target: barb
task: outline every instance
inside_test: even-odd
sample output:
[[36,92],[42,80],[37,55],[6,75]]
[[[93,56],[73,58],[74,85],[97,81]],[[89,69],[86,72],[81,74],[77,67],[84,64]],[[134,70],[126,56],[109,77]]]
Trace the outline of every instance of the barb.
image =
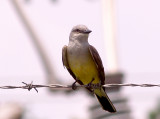
[[[42,85],[37,85],[33,84],[33,80],[32,82],[28,84],[24,82],[21,82],[26,85],[20,86],[0,86],[0,89],[16,89],[18,88],[23,89],[27,89],[29,91],[33,89],[38,93],[38,89],[36,88],[45,88],[60,89],[72,89],[72,85],[64,85],[58,84]],[[160,84],[134,84],[130,83],[132,84],[106,84],[102,86],[105,87],[123,87],[121,86],[126,87],[160,87]],[[91,87],[93,85],[76,85],[77,88]],[[96,85],[96,89],[97,87],[99,85]],[[94,84],[93,86],[95,86]]]

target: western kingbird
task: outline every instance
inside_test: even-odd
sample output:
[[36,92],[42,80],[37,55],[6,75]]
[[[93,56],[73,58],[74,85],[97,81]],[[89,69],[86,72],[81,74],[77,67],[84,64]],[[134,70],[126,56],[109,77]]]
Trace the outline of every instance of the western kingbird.
[[73,28],[70,34],[68,46],[64,46],[62,50],[62,58],[63,64],[67,69],[68,71],[76,81],[77,82],[82,85],[92,84],[99,85],[101,86],[98,88],[96,88],[88,87],[87,89],[95,94],[103,109],[110,112],[116,112],[116,110],[114,106],[105,92],[105,88],[101,87],[105,84],[105,77],[104,68],[100,57],[97,51],[93,46],[88,43],[88,37],[91,30],[89,30],[86,26],[82,25],[78,25],[74,27]]

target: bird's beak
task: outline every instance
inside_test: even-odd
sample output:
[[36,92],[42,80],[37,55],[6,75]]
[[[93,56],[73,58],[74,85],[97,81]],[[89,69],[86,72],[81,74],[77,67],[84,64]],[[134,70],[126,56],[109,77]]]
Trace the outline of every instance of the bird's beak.
[[87,30],[83,32],[86,34],[88,34],[92,32],[91,30]]

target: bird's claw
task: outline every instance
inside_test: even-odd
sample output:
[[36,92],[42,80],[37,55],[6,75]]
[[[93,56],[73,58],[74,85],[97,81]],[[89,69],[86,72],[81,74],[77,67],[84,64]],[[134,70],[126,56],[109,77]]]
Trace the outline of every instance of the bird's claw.
[[76,82],[78,81],[75,81],[72,85],[72,89],[75,90],[77,89]]
[[93,78],[90,83],[88,83],[87,87],[90,88],[92,88],[93,84],[91,83],[96,79]]

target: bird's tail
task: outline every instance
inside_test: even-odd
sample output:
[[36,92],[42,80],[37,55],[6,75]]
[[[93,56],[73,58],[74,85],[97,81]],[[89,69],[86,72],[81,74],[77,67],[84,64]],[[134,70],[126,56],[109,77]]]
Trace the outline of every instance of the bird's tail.
[[112,113],[116,112],[116,108],[114,106],[105,92],[103,88],[99,89],[95,89],[94,92],[97,98],[103,109]]

